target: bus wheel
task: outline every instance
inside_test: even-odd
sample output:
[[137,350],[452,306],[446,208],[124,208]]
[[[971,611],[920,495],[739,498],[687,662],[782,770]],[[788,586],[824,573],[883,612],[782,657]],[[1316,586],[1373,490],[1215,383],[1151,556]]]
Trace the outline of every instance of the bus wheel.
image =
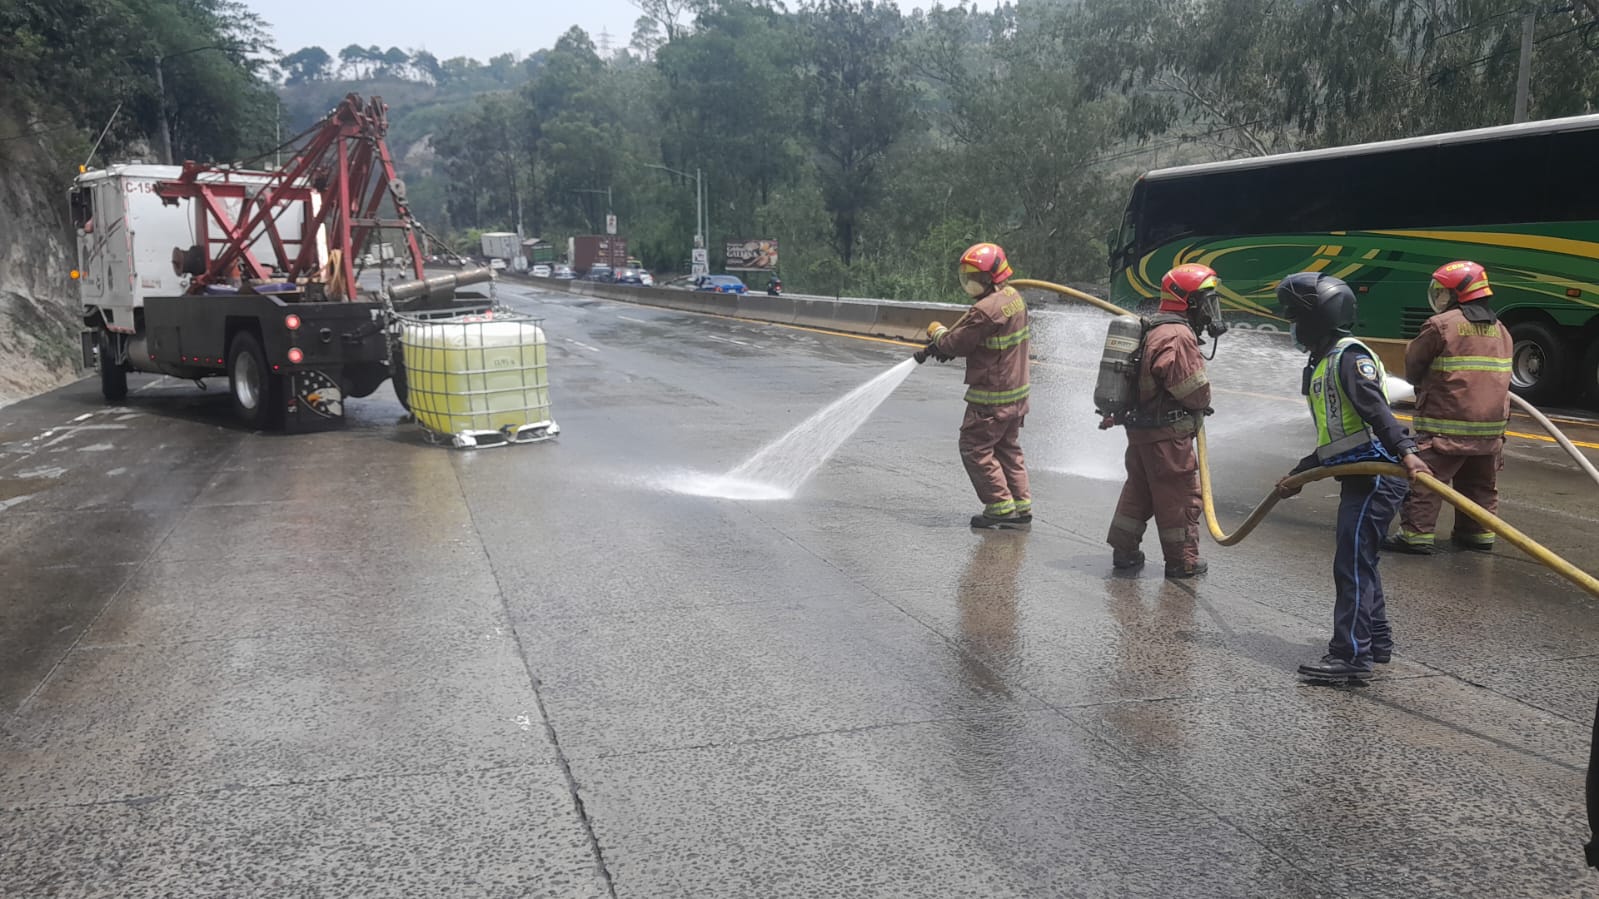
[[1525,321],[1510,326],[1510,333],[1513,339],[1511,384],[1515,392],[1530,402],[1537,403],[1550,401],[1560,395],[1571,373],[1570,353],[1557,328],[1540,321]]

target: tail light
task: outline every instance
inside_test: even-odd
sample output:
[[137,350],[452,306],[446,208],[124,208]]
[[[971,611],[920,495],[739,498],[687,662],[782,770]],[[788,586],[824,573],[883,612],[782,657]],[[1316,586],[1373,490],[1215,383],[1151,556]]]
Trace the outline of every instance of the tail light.
[[301,324],[301,320],[299,316],[294,314],[290,314],[285,317],[284,322],[286,328],[291,331],[299,330]]
[[304,355],[302,350],[297,347],[291,347],[287,352],[287,359],[292,364],[298,364],[303,361]]

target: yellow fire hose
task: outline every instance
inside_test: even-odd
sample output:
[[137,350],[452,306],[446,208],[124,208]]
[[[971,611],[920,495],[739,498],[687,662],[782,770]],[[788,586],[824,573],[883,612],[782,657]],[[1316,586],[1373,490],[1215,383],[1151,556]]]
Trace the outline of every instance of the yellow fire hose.
[[[1429,474],[1417,474],[1412,481],[1437,493],[1445,500],[1480,524],[1593,596],[1599,599],[1599,580],[1555,554],[1514,527]],[[1235,531],[1229,534],[1222,528],[1215,512],[1205,433],[1201,425],[1196,440],[1203,510],[1209,532],[1218,545],[1231,546],[1243,541],[1263,520],[1280,500],[1275,489],[1262,500]],[[1324,478],[1344,476],[1386,476],[1410,479],[1408,471],[1396,463],[1362,462],[1313,469],[1287,478],[1283,486],[1293,489]],[[1127,310],[1083,292],[1050,282],[1018,279],[1010,282],[1012,286],[1044,289],[1086,302],[1114,315],[1129,314]],[[1518,397],[1512,398],[1580,461],[1586,471],[1599,483],[1599,474],[1551,422]]]

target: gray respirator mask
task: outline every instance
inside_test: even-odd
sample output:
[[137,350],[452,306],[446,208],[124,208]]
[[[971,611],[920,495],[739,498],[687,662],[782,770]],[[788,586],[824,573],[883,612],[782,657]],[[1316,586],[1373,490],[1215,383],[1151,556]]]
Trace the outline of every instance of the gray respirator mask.
[[1205,289],[1194,293],[1189,299],[1188,319],[1197,336],[1202,332],[1214,339],[1218,338],[1229,329],[1229,325],[1224,321],[1219,294],[1215,289]]

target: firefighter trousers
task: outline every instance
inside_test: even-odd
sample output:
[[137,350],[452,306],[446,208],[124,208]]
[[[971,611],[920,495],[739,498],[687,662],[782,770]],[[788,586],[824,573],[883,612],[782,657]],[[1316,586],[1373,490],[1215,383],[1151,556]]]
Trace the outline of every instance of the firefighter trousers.
[[1340,502],[1337,521],[1334,566],[1335,598],[1333,635],[1327,647],[1330,653],[1345,660],[1369,662],[1374,649],[1392,651],[1393,639],[1386,613],[1384,593],[1378,568],[1380,547],[1390,525],[1406,495],[1409,484],[1403,477],[1341,477]]
[[[1463,455],[1443,454],[1431,448],[1424,448],[1419,452],[1420,458],[1432,469],[1433,475],[1493,514],[1497,512],[1497,473],[1502,467],[1502,454]],[[1415,485],[1405,501],[1401,512],[1400,539],[1408,543],[1432,545],[1443,500],[1437,493]],[[1496,536],[1464,513],[1456,510],[1454,520],[1453,536],[1458,540],[1480,545],[1493,545]]]
[[1019,442],[1019,432],[1023,425],[1026,411],[1025,402],[997,406],[969,403],[960,430],[959,447],[964,466],[980,500],[984,505],[984,514],[994,517],[1031,514],[1032,505],[1024,457]]
[[1199,520],[1201,512],[1201,494],[1193,434],[1185,434],[1148,443],[1129,444],[1124,458],[1127,475],[1106,541],[1117,551],[1130,552],[1138,550],[1149,519],[1155,519],[1165,561],[1170,564],[1191,564],[1198,561]]

